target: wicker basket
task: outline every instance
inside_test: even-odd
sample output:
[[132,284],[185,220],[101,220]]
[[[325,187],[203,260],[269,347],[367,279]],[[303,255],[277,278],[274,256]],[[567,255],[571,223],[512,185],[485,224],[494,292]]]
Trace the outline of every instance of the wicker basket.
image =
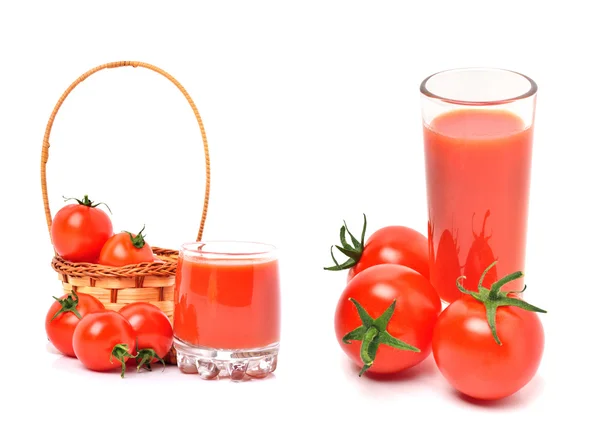
[[[108,309],[117,310],[129,303],[143,301],[157,305],[172,321],[175,278],[178,251],[154,247],[153,252],[163,262],[146,263],[121,267],[113,267],[87,263],[78,263],[67,261],[55,253],[51,264],[61,280],[65,293],[70,293],[72,289],[77,292],[91,294],[100,300]],[[46,170],[50,145],[50,133],[57,113],[66,98],[76,86],[93,74],[101,70],[129,66],[147,68],[160,74],[172,82],[182,93],[193,110],[199,126],[203,142],[206,167],[206,180],[203,210],[196,240],[201,240],[207,213],[210,187],[210,163],[207,139],[202,121],[195,104],[187,92],[177,80],[161,69],[146,63],[130,61],[122,61],[100,65],[83,74],[72,83],[62,95],[55,106],[48,121],[43,141],[41,160],[41,184],[47,225],[50,234],[52,221],[47,191]]]

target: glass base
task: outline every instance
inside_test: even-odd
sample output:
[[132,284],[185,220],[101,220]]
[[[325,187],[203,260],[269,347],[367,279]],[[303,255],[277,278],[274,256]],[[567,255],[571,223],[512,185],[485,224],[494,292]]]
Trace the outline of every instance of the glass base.
[[199,374],[202,379],[210,379],[229,378],[234,381],[240,381],[255,378],[264,378],[276,370],[279,347],[279,343],[275,343],[265,347],[239,350],[217,349],[199,346],[194,346],[175,338],[173,344],[177,354],[177,364],[180,371],[187,374]]

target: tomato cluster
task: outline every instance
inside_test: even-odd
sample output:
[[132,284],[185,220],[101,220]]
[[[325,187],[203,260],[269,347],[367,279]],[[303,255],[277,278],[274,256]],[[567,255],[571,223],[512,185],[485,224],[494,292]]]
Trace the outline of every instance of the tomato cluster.
[[54,248],[59,255],[66,260],[74,262],[96,263],[107,266],[121,266],[156,261],[150,245],[145,240],[142,234],[144,228],[136,235],[129,232],[114,233],[112,222],[108,214],[98,207],[101,203],[93,203],[86,194],[82,200],[76,199],[77,203],[65,205],[58,211],[53,219],[51,227],[51,237]]
[[436,364],[443,377],[457,390],[473,398],[489,400],[504,398],[517,392],[533,378],[541,361],[544,344],[543,327],[537,314],[546,312],[522,300],[517,292],[507,292],[500,290],[504,285],[524,275],[519,271],[489,282],[489,274],[497,262],[492,262],[480,276],[476,291],[469,291],[462,286],[463,277],[457,278],[455,299],[443,310],[439,294],[430,282],[428,265],[429,253],[427,237],[412,229],[402,226],[388,226],[375,231],[365,242],[366,215],[360,240],[353,236],[344,223],[340,231],[341,245],[335,247],[348,258],[341,265],[330,250],[334,265],[325,270],[348,270],[347,284],[338,302],[335,313],[335,333],[341,348],[351,360],[361,368],[359,375],[397,373],[419,364],[432,352]]
[[144,368],[150,370],[153,363],[160,362],[165,363],[163,359],[171,348],[173,337],[172,326],[167,316],[155,305],[144,302],[135,302],[122,307],[118,312],[106,309],[102,303],[91,295],[73,292],[55,299],[47,313],[45,326],[48,339],[59,351],[65,355],[79,359],[86,368],[96,371],[109,371],[121,367],[121,378],[125,373],[127,364],[137,364],[137,369]]

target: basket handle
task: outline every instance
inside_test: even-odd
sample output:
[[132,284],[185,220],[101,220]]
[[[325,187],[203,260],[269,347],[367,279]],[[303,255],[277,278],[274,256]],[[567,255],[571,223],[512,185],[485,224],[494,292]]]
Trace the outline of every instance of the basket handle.
[[158,73],[165,77],[175,85],[181,92],[187,100],[193,111],[199,126],[203,142],[206,167],[206,182],[203,209],[199,228],[196,240],[201,241],[208,209],[210,186],[210,162],[208,145],[205,131],[201,117],[195,104],[190,96],[183,86],[172,76],[163,70],[150,64],[136,61],[120,61],[103,64],[88,71],[75,80],[62,95],[56,104],[52,112],[47,124],[44,136],[41,157],[41,183],[44,207],[49,234],[51,235],[51,231],[52,219],[50,211],[47,189],[46,172],[46,165],[48,160],[50,144],[49,139],[51,130],[56,116],[65,99],[77,85],[95,73],[104,69],[109,69],[128,66],[137,67],[143,67]]

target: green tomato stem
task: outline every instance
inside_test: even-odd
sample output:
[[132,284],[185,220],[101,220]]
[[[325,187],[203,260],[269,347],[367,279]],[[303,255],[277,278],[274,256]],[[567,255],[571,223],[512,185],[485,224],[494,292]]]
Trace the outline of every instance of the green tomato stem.
[[[324,270],[338,271],[353,268],[359,261],[365,248],[365,238],[367,223],[366,215],[363,213],[363,226],[360,241],[350,232],[345,221],[343,221],[343,224],[340,229],[340,240],[341,246],[336,245],[332,246],[330,250],[334,265],[329,267],[325,267]],[[341,264],[337,261],[333,253],[333,249],[334,247],[347,257],[349,258]],[[349,243],[347,239],[348,235],[351,238]]]
[[116,344],[112,351],[109,359],[112,364],[114,358],[121,363],[121,378],[124,378],[125,373],[126,369],[126,362],[125,358],[136,358],[131,354],[129,352],[129,348],[127,344]]
[[513,306],[528,311],[540,313],[547,313],[547,311],[514,297],[508,297],[513,293],[521,293],[525,291],[526,286],[520,291],[513,291],[507,292],[501,291],[501,288],[508,283],[524,276],[523,272],[519,271],[509,274],[493,283],[490,289],[483,287],[483,283],[485,276],[490,269],[497,264],[496,260],[483,271],[478,284],[478,292],[473,292],[468,290],[462,285],[461,281],[467,277],[463,276],[457,277],[456,286],[462,293],[467,294],[483,304],[486,312],[486,318],[493,337],[495,341],[498,345],[503,345],[498,335],[497,330],[496,317],[498,308]]
[[145,228],[145,224],[138,234],[134,237],[132,233],[128,232],[130,239],[132,243],[135,248],[140,249],[144,246],[146,242],[145,243],[144,235],[141,235]]
[[153,360],[156,359],[160,361],[163,365],[163,371],[165,367],[166,369],[166,364],[163,358],[159,357],[153,349],[149,348],[144,348],[146,349],[141,349],[137,352],[136,359],[140,359],[137,365],[137,369],[138,373],[141,367],[149,371],[152,371],[151,365]]
[[390,306],[377,319],[373,319],[365,309],[354,298],[348,298],[355,306],[362,323],[362,325],[343,336],[342,340],[346,345],[353,341],[361,341],[360,355],[363,366],[359,373],[359,378],[374,364],[379,346],[383,344],[401,350],[416,352],[420,352],[419,348],[410,345],[392,336],[387,330],[388,325],[395,310],[396,300],[394,299]]
[[80,320],[82,317],[76,307],[77,307],[79,300],[77,293],[73,289],[70,294],[66,298],[62,299],[52,296],[61,306],[61,307],[53,316],[50,321],[52,321],[60,315],[69,312],[73,313]]
[[79,204],[87,207],[94,208],[99,206],[100,205],[104,205],[109,211],[112,215],[112,212],[110,208],[107,204],[102,202],[96,203],[95,203],[89,199],[88,195],[84,195],[84,197],[82,200],[75,198],[68,198],[63,196],[64,201],[75,200]]

